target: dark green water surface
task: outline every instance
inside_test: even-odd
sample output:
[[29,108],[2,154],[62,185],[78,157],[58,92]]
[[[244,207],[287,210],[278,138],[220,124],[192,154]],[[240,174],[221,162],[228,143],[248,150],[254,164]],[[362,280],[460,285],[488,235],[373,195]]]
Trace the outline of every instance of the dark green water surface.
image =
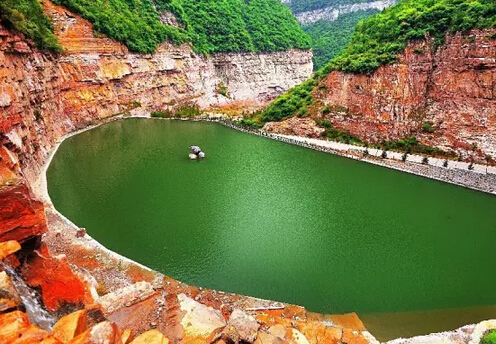
[[[496,197],[431,180],[238,132],[217,124],[154,120],[129,119],[111,123],[72,137],[62,144],[48,170],[49,193],[57,209],[107,247],[139,262],[189,284],[299,304],[312,311],[330,313],[355,311],[360,314],[421,312],[454,308],[454,320],[441,326],[459,326],[469,319],[496,317],[496,254]],[[188,160],[188,145],[199,144],[208,157],[200,163]],[[471,318],[465,318],[464,312],[456,309],[470,308]]]

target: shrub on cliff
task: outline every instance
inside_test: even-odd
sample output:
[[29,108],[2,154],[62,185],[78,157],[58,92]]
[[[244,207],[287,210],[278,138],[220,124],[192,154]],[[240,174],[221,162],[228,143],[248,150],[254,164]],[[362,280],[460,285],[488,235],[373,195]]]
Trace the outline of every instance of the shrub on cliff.
[[313,100],[311,93],[316,84],[315,79],[310,79],[303,83],[294,87],[284,94],[279,97],[272,103],[268,107],[262,114],[262,122],[275,121],[279,121],[285,118],[293,116],[303,108],[306,108]]
[[62,49],[53,33],[53,29],[49,20],[43,13],[40,3],[35,0],[0,0],[0,17],[1,23],[7,27],[18,31],[24,34],[29,38],[33,40],[39,48],[60,52]]
[[496,330],[492,330],[485,334],[481,341],[481,344],[496,344]]

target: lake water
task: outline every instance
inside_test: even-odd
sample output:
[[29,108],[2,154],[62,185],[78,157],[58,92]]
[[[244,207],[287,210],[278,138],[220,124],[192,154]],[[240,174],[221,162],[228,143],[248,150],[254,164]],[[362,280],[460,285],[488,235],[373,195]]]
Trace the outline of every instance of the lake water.
[[[184,282],[199,286],[303,305],[310,311],[325,313],[357,312],[373,334],[376,328],[379,339],[455,328],[466,323],[496,316],[495,272],[496,268],[496,197],[440,182],[235,131],[218,124],[160,120],[129,119],[110,123],[69,138],[61,145],[48,170],[49,193],[56,208],[108,248]],[[188,160],[189,145],[200,145],[208,157],[200,162]],[[441,319],[425,321],[438,310]],[[408,325],[391,325],[402,320]]]

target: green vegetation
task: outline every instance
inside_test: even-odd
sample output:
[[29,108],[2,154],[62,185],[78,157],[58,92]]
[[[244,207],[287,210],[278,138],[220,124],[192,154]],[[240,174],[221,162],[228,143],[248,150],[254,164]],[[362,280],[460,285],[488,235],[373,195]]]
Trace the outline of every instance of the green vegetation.
[[485,334],[481,341],[481,344],[496,344],[496,330],[492,330]]
[[127,45],[130,50],[145,53],[152,53],[160,43],[167,40],[177,44],[187,41],[188,37],[182,30],[162,24],[154,5],[151,0],[54,0],[54,2],[64,6],[75,13],[79,14],[93,23],[95,31],[102,33]]
[[363,3],[372,2],[376,0],[335,0],[331,1],[327,0],[291,0],[289,4],[294,13],[298,13],[306,11],[310,11],[324,8],[332,6],[335,7],[335,6],[351,4],[358,3]]
[[496,4],[494,0],[404,0],[380,13],[358,23],[348,46],[329,63],[324,67],[315,73],[314,77],[303,84],[295,87],[279,97],[265,110],[262,116],[262,121],[276,121],[299,114],[313,105],[315,93],[319,91],[320,80],[333,70],[339,70],[350,73],[372,73],[383,64],[397,62],[397,54],[404,50],[409,42],[431,36],[434,40],[436,47],[444,42],[445,32],[464,31],[476,28],[482,29],[496,26]]
[[221,81],[221,82],[217,84],[215,90],[218,94],[222,95],[227,98],[230,98],[230,95],[228,91],[228,87]]
[[[96,0],[54,0],[55,3],[63,6],[89,20],[94,26],[95,31],[128,45],[129,50],[144,53],[153,53],[160,43],[167,41],[177,44],[192,42],[195,52],[207,54],[221,52],[265,52],[286,50],[291,48],[310,49],[310,39],[302,30],[288,7],[276,0]],[[49,21],[43,13],[38,0],[1,0],[0,5],[1,20],[32,38],[41,47],[61,51]],[[179,24],[179,28],[162,23],[160,14],[167,11],[173,13]]]
[[434,38],[435,45],[438,46],[444,43],[444,38],[447,31],[454,32],[458,31],[465,32],[473,28],[484,29],[496,26],[496,5],[494,0],[404,0],[372,17],[359,23],[347,48],[327,65],[321,73],[325,74],[333,70],[340,70],[352,73],[372,73],[381,65],[395,62],[397,59],[396,55],[402,51],[409,42],[423,38],[429,35]]
[[433,133],[435,130],[433,126],[433,123],[429,122],[425,122],[422,126],[422,131],[428,133]]
[[61,52],[62,49],[53,33],[53,29],[50,22],[43,12],[40,3],[35,0],[0,0],[0,20],[2,24],[9,28],[14,29],[24,34],[29,38],[33,40],[39,48],[57,52]]
[[350,42],[354,29],[358,22],[369,17],[374,14],[380,12],[376,10],[369,10],[367,11],[361,11],[342,15],[332,22],[323,20],[303,26],[304,31],[308,34],[312,42],[314,69],[317,70],[321,68],[330,61]]
[[353,135],[347,130],[341,130],[334,127],[332,123],[328,120],[324,120],[320,121],[316,121],[318,125],[326,129],[323,133],[322,136],[326,137],[331,140],[347,144],[363,145],[363,142],[357,137]]
[[307,110],[307,106],[311,104],[313,99],[311,93],[317,83],[315,79],[311,78],[305,82],[294,87],[284,94],[280,96],[273,102],[272,102],[262,114],[262,122],[275,121],[279,121],[292,116],[298,111],[300,113]]
[[265,51],[279,51],[293,48],[310,49],[310,41],[308,37],[301,29],[297,21],[292,15],[289,9],[277,0],[205,0],[201,1],[193,0],[176,1],[176,6],[170,10],[185,24],[197,52],[206,53],[248,51],[260,52]]
[[395,151],[402,152],[409,154],[423,154],[432,156],[455,157],[455,153],[444,151],[438,148],[425,145],[419,143],[416,137],[412,137],[394,141],[383,141],[379,143],[371,144],[372,147],[379,149]]
[[[82,15],[94,24],[96,30],[126,44],[131,50],[146,53],[153,52],[159,43],[168,40],[176,44],[191,40],[195,51],[208,54],[217,52],[262,51],[277,51],[291,48],[310,49],[310,40],[302,30],[288,8],[276,0],[154,0],[73,0],[55,0],[73,11]],[[163,12],[172,12],[182,27],[177,28],[162,24],[158,11]]]

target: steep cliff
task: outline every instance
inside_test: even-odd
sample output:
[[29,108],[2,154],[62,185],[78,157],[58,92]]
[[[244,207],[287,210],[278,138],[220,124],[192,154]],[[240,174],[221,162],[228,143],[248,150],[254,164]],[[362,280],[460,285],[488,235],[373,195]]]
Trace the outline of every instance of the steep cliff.
[[[65,52],[60,55],[40,51],[21,35],[4,28],[0,28],[0,128],[2,143],[23,166],[32,161],[42,161],[47,152],[59,137],[96,121],[124,112],[143,113],[157,109],[164,109],[180,103],[193,102],[204,108],[212,106],[260,106],[284,91],[308,78],[312,72],[311,52],[298,50],[260,54],[248,53],[215,54],[210,57],[195,54],[189,45],[174,46],[168,43],[162,43],[154,54],[147,55],[132,53],[123,45],[104,37],[95,37],[92,26],[89,22],[61,7],[45,1],[45,13],[51,18],[55,33]],[[226,97],[218,92],[219,84],[227,87]]]
[[304,7],[301,3],[302,1],[289,0],[285,2],[290,5],[290,7],[294,8],[295,16],[302,25],[314,23],[320,20],[331,21],[337,20],[342,15],[350,13],[373,10],[380,11],[396,3],[397,0],[362,1],[347,1],[343,3],[342,1],[328,1],[317,6],[308,5]]
[[[414,135],[421,139],[424,143],[444,149],[457,151],[466,155],[477,151],[479,158],[484,159],[486,154],[496,158],[496,99],[495,95],[496,51],[495,30],[471,31],[469,35],[447,35],[445,45],[435,51],[432,42],[421,42],[409,45],[396,64],[384,66],[371,75],[347,74],[337,71],[333,72],[326,77],[323,83],[326,89],[323,99],[324,104],[338,110],[325,117],[331,118],[336,126],[350,130],[353,134],[373,142],[380,140],[395,140]],[[432,130],[422,130],[423,123],[432,123]]]
[[443,46],[436,48],[431,38],[408,45],[404,52],[396,56],[398,60],[395,64],[384,65],[371,74],[345,73],[341,71],[333,71],[312,86],[312,99],[305,113],[319,120],[328,119],[335,128],[349,132],[364,141],[373,142],[398,140],[414,136],[423,144],[454,152],[466,160],[469,156],[483,163],[488,157],[496,158],[496,100],[495,96],[496,50],[495,29],[475,30],[465,33],[447,34]]

